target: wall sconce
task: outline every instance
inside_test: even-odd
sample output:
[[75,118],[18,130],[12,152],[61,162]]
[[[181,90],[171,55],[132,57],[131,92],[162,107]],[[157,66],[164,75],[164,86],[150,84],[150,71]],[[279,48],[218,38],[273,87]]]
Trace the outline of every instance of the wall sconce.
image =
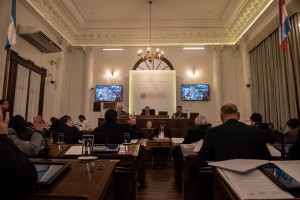
[[53,74],[50,74],[46,77],[48,77],[50,83],[52,84],[56,83],[55,82]]
[[197,73],[199,72],[194,69],[192,69],[192,70],[187,72],[187,75],[190,77],[194,77],[198,76],[199,73]]
[[118,72],[112,71],[111,72],[107,72],[108,77],[113,78],[119,77],[117,76],[119,75]]

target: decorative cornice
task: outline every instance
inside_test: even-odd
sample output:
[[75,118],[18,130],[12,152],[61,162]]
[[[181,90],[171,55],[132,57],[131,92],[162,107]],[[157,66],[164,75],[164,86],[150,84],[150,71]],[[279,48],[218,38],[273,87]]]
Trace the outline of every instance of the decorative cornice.
[[[82,28],[86,17],[79,14],[76,18],[72,18],[70,12],[74,12],[79,9],[79,5],[74,1],[70,1],[66,2],[62,1],[42,0],[26,0],[59,34],[73,46],[149,46],[149,33],[147,29],[134,29],[127,27],[118,29],[110,28],[97,28],[89,29]],[[208,27],[204,28],[200,27],[186,28],[186,27],[159,29],[153,29],[152,36],[152,45],[162,45],[166,46],[179,45],[234,45],[237,41],[252,24],[254,19],[255,21],[260,14],[273,0],[247,0],[239,12],[231,21],[227,27]]]

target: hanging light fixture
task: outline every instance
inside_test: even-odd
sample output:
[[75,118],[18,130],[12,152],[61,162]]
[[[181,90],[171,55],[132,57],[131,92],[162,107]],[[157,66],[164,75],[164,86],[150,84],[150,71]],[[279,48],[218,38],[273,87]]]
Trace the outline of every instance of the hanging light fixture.
[[151,29],[152,22],[151,13],[151,7],[152,1],[149,1],[150,9],[150,45],[147,49],[147,50],[145,54],[143,54],[141,48],[138,52],[138,56],[139,56],[145,61],[149,61],[150,63],[155,59],[156,59],[160,60],[163,56],[163,51],[159,52],[159,49],[157,49],[155,53],[152,53],[151,50],[151,44],[152,40]]

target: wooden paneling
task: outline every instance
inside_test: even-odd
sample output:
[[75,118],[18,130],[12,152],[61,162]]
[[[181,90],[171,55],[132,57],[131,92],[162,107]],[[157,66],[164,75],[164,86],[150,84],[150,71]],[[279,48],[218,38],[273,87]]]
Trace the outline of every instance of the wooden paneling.
[[[174,137],[185,137],[190,127],[194,127],[194,120],[192,119],[177,119],[161,118],[156,115],[156,118],[149,118],[147,115],[147,118],[142,117],[142,118],[137,117],[136,122],[137,126],[141,127],[140,128],[143,133],[143,138],[149,138],[154,128],[158,128],[161,122],[164,121],[166,122],[168,128],[173,136]],[[119,119],[118,118],[117,123],[123,124],[127,124],[128,123],[128,119]],[[98,126],[102,126],[105,122],[105,118],[98,118]],[[153,123],[151,128],[147,128],[147,123],[149,122]]]

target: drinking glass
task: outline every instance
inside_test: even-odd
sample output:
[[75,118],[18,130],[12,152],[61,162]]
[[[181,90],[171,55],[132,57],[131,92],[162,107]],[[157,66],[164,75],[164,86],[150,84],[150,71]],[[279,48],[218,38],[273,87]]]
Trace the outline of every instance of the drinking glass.
[[131,143],[130,134],[131,133],[124,133],[124,143],[128,143],[127,144]]
[[57,144],[64,144],[64,133],[58,133],[58,139]]
[[94,140],[94,135],[83,135],[82,138],[82,155],[83,157],[87,157],[92,156],[93,152]]

